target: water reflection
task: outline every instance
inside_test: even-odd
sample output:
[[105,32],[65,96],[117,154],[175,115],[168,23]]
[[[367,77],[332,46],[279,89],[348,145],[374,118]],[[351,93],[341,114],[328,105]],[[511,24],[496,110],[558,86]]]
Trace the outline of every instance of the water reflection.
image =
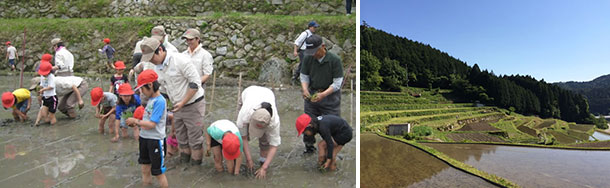
[[456,159],[489,173],[494,174],[512,181],[524,187],[610,187],[610,182],[606,181],[608,169],[610,169],[610,165],[607,161],[610,156],[610,151],[601,151],[567,150],[508,146],[501,146],[478,144],[446,144],[430,143],[425,145],[432,147]]
[[592,136],[589,137],[589,140],[592,141],[598,140],[601,141],[610,140],[610,135],[596,131],[595,131]]
[[364,134],[361,137],[361,187],[403,187],[407,186],[414,187],[454,187],[458,186],[465,187],[494,187],[494,186],[479,178],[454,169],[443,162],[422,151],[407,144],[380,137],[376,135]]

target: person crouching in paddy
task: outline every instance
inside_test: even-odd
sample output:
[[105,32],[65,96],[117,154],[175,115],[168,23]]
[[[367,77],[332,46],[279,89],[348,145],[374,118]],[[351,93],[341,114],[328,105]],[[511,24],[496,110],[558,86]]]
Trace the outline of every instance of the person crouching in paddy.
[[[239,130],[235,124],[228,120],[224,119],[213,122],[207,129],[208,134],[206,134],[207,142],[207,147],[206,151],[212,150],[214,158],[215,166],[218,173],[223,171],[222,161],[223,157],[224,157],[228,172],[235,175],[239,175],[240,165],[241,167],[241,161],[240,152],[243,148],[243,142]],[[221,149],[222,151],[222,157],[221,154]]]
[[336,157],[344,145],[351,141],[352,137],[352,129],[346,121],[340,117],[333,115],[324,115],[312,118],[307,114],[303,114],[296,119],[296,128],[299,136],[303,133],[309,136],[315,136],[318,132],[323,139],[323,140],[318,143],[318,163],[320,167],[325,169],[330,168],[330,170],[336,170]]
[[51,73],[52,65],[48,61],[42,60],[38,72],[41,76],[41,80],[40,85],[43,88],[39,91],[42,101],[42,105],[37,117],[36,122],[35,120],[34,126],[38,126],[41,118],[45,118],[45,122],[50,122],[51,125],[54,125],[56,122],[55,113],[57,109],[58,103],[55,87],[55,77],[53,73]]
[[135,90],[140,89],[140,93],[148,97],[149,99],[143,116],[143,120],[138,120],[137,118],[131,117],[126,120],[126,125],[141,127],[139,138],[139,156],[138,163],[141,164],[142,176],[142,181],[145,186],[150,184],[153,176],[157,177],[161,187],[168,187],[168,183],[166,175],[165,176],[166,168],[164,162],[165,151],[166,123],[167,111],[165,98],[161,95],[159,90],[160,84],[157,80],[159,76],[152,70],[145,70],[138,76],[137,81],[138,85]]
[[114,134],[114,126],[115,116],[113,116],[115,112],[115,108],[118,100],[116,95],[112,93],[108,92],[103,92],[103,88],[97,87],[92,89],[90,93],[91,95],[91,105],[96,107],[95,117],[100,119],[99,122],[99,130],[100,134],[104,134],[104,125],[108,119],[108,125],[110,134]]
[[[133,91],[129,83],[123,83],[118,88],[119,99],[116,106],[115,121],[115,128],[114,126],[115,133],[115,137],[110,141],[114,142],[118,141],[119,137],[119,128],[120,126],[123,138],[126,138],[128,135],[128,127],[125,123],[125,119],[121,117],[126,113],[134,112],[137,107],[141,105],[140,97]],[[135,141],[137,141],[139,137],[139,130],[135,127],[133,131]]]
[[30,91],[24,88],[20,88],[10,92],[6,92],[2,94],[2,104],[5,109],[12,108],[13,110],[12,114],[16,122],[17,121],[23,122],[28,120],[27,112],[28,112],[31,106],[31,99],[30,101],[31,96]]

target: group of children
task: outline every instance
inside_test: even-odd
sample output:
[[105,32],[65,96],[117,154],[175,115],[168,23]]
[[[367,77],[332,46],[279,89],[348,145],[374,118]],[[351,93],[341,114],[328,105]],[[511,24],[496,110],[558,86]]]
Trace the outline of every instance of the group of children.
[[[178,150],[178,143],[176,139],[172,113],[168,109],[168,101],[160,92],[161,85],[158,80],[159,76],[153,69],[144,70],[136,78],[137,87],[133,88],[124,72],[126,67],[123,61],[115,61],[113,68],[117,71],[110,79],[110,89],[106,91],[99,87],[90,89],[91,105],[95,107],[95,117],[99,119],[98,131],[104,135],[106,123],[112,136],[111,141],[116,142],[120,139],[119,131],[123,138],[128,138],[128,128],[133,128],[133,138],[139,142],[139,157],[138,161],[142,166],[142,179],[145,184],[150,183],[153,175],[158,179],[162,187],[169,186],[165,174],[166,168],[164,162],[167,152],[170,156],[176,154]],[[248,112],[250,116],[236,123],[249,124],[258,132],[252,132],[253,128],[238,126],[230,120],[223,119],[211,123],[205,130],[207,143],[206,156],[213,155],[215,169],[219,172],[224,171],[223,162],[230,174],[239,175],[243,152],[247,158],[247,166],[252,166],[247,143],[250,135],[259,138],[270,133],[260,131],[269,127],[277,127],[272,132],[278,132],[265,147],[271,146],[275,148],[279,145],[279,119],[273,95],[271,103],[266,102],[253,104],[258,108],[253,112]],[[314,117],[303,113],[295,122],[298,137],[302,134],[313,136],[319,133],[323,139],[318,145],[319,150],[318,161],[320,168],[336,170],[336,156],[343,146],[352,139],[352,130],[345,120],[335,115],[326,115]],[[35,122],[37,126],[41,119],[52,125],[56,123],[55,113],[58,107],[57,84],[57,77],[53,74],[50,54],[44,54],[37,71],[40,76],[38,85],[39,101],[42,105]],[[11,92],[2,93],[2,104],[4,108],[13,108],[13,115],[16,120],[24,121],[28,119],[27,114],[31,105],[30,96],[30,90],[22,88]],[[72,84],[75,100],[82,109],[82,87]],[[276,150],[272,150],[270,157],[259,161],[268,166]],[[277,125],[270,125],[270,117],[277,118]],[[166,136],[166,125],[171,125],[171,132]],[[261,139],[261,157],[268,157],[262,154],[263,141]],[[71,117],[76,116],[67,110],[66,113]],[[262,168],[264,177],[266,168]],[[81,80],[72,82],[85,82]]]

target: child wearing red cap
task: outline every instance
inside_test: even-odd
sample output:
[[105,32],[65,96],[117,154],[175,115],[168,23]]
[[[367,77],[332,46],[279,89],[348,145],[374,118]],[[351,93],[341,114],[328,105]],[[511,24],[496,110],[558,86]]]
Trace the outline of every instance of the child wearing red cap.
[[332,115],[324,115],[312,118],[307,114],[303,114],[296,119],[296,128],[299,136],[303,133],[309,136],[315,136],[318,132],[323,139],[323,140],[319,142],[318,147],[319,148],[318,163],[320,167],[326,169],[330,167],[330,170],[336,170],[336,157],[344,145],[350,141],[351,141],[353,132],[351,127],[345,120],[338,116]]
[[[110,141],[114,142],[118,141],[119,137],[119,128],[120,126],[123,138],[127,138],[127,130],[128,126],[125,123],[125,119],[120,118],[125,113],[134,112],[137,107],[141,105],[140,97],[133,91],[129,83],[124,83],[118,87],[119,99],[115,109],[116,109],[115,120],[115,137]],[[138,140],[139,136],[139,130],[135,128],[133,132],[134,136],[134,139]]]
[[7,41],[6,44],[7,48],[6,59],[8,60],[9,64],[10,65],[12,70],[14,71],[16,70],[15,65],[15,60],[19,58],[17,52],[16,48],[13,46],[12,46],[10,41]]
[[99,52],[106,55],[107,57],[107,67],[110,68],[115,69],[116,67],[117,66],[112,64],[112,63],[114,56],[115,50],[110,44],[110,39],[108,38],[104,38],[103,41],[105,45],[104,45],[102,49],[98,49]]
[[92,89],[90,93],[91,95],[91,105],[96,106],[96,110],[95,117],[100,119],[99,122],[99,129],[100,134],[104,134],[104,125],[108,119],[108,125],[110,134],[114,134],[114,128],[115,116],[114,116],[115,109],[118,99],[116,95],[112,93],[108,92],[103,92],[102,88],[98,87]]
[[14,90],[11,94],[11,92],[6,92],[2,94],[2,104],[5,109],[12,108],[13,110],[13,116],[16,122],[17,121],[23,122],[28,119],[27,112],[29,111],[31,104],[31,99],[30,91],[24,88]]
[[241,159],[240,154],[243,149],[242,143],[243,143],[239,130],[235,124],[228,120],[224,119],[213,122],[207,129],[208,134],[206,134],[207,143],[207,147],[206,151],[212,150],[214,157],[215,167],[218,172],[222,172],[223,170],[221,152],[224,157],[228,172],[235,175],[239,175],[239,171],[241,164]]
[[129,83],[128,78],[128,76],[126,76],[123,74],[126,67],[123,61],[116,61],[114,65],[116,72],[110,79],[111,83],[110,92],[115,94],[118,95],[119,95],[118,90],[120,85],[125,83]]
[[138,85],[135,90],[139,89],[141,94],[147,96],[149,99],[142,120],[133,117],[126,119],[126,124],[132,126],[137,126],[140,128],[139,143],[139,151],[140,151],[138,163],[142,165],[142,181],[145,186],[150,184],[153,176],[157,177],[161,187],[168,187],[167,177],[165,175],[166,168],[164,163],[165,149],[165,138],[167,110],[166,106],[166,102],[164,98],[160,93],[159,89],[160,85],[158,81],[157,82],[158,76],[153,70],[145,70],[137,78]]
[[43,59],[41,62],[38,72],[39,75],[41,75],[41,80],[40,85],[42,88],[39,92],[42,98],[43,104],[39,112],[36,120],[34,125],[37,126],[41,118],[45,117],[45,122],[50,122],[51,125],[54,125],[56,122],[55,113],[57,109],[58,103],[55,87],[55,77],[52,72],[52,65],[47,61]]

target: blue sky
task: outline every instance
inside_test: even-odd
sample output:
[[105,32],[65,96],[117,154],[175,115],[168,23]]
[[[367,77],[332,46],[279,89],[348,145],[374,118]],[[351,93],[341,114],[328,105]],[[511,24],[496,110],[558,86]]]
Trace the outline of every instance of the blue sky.
[[588,0],[584,1],[570,0],[406,0],[389,1],[385,0],[361,0],[360,5],[361,20],[378,29],[427,44],[465,62],[472,66],[476,63],[483,69],[493,70],[497,74],[512,74],[531,75],[538,79],[543,79],[548,82],[569,81],[588,81],[605,74],[610,74],[610,0]]

